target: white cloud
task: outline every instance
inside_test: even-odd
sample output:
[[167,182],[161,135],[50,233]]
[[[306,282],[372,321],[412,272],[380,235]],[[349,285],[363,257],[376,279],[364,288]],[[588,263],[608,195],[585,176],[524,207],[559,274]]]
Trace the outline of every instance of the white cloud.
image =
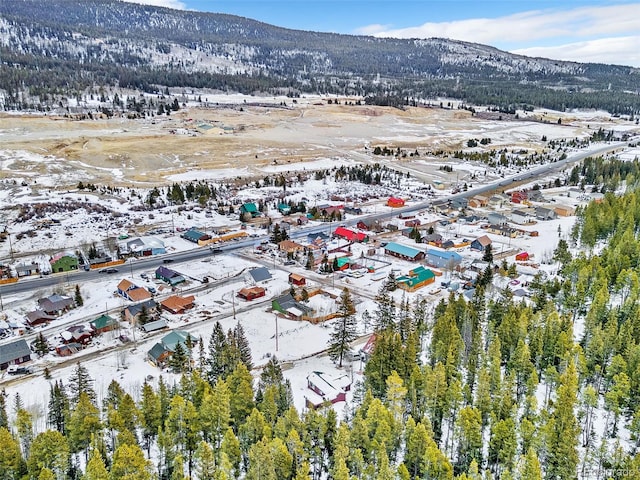
[[535,57],[551,58],[560,60],[636,66],[640,68],[640,36],[624,36],[598,39],[547,47],[532,47],[512,50],[512,53]]
[[[491,45],[508,50],[527,51],[545,51],[545,56],[553,56],[554,48],[570,53],[571,48],[587,56],[583,58],[574,56],[573,59],[581,61],[591,61],[595,58],[611,64],[614,60],[606,57],[607,52],[615,53],[615,48],[624,48],[625,54],[616,55],[616,59],[630,55],[636,58],[632,64],[628,59],[622,63],[638,65],[637,55],[629,48],[629,44],[635,40],[636,50],[638,45],[636,33],[640,30],[640,2],[619,5],[584,7],[569,9],[548,9],[527,11],[495,18],[479,18],[445,22],[429,22],[413,27],[394,29],[387,28],[383,25],[371,25],[363,27],[356,32],[383,37],[408,38],[418,38],[441,37]],[[547,46],[554,43],[561,45],[556,47]],[[545,46],[536,47],[536,42]]]
[[186,10],[186,5],[183,1],[177,0],[121,0],[130,3],[135,3],[169,8],[181,10]]

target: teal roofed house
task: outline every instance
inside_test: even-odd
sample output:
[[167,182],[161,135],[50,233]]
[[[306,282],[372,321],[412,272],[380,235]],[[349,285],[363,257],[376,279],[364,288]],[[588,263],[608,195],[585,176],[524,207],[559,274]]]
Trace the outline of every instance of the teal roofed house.
[[427,268],[420,266],[410,271],[408,275],[404,275],[396,278],[399,288],[409,291],[414,291],[432,283],[435,281],[435,276],[434,272]]
[[279,212],[283,215],[289,215],[291,212],[291,208],[288,204],[284,203],[280,203],[277,208]]
[[249,214],[253,217],[261,216],[260,215],[260,213],[255,203],[251,202],[250,202],[243,204],[240,208],[241,215],[246,213]]
[[411,261],[415,261],[424,259],[425,255],[423,251],[394,242],[389,242],[385,247],[385,253],[399,258]]
[[193,344],[200,342],[200,337],[196,334],[181,330],[175,330],[166,335],[147,352],[148,359],[158,367],[162,367],[166,363],[178,344],[182,345],[187,353],[189,355],[189,349],[187,348],[187,339],[190,338]]
[[98,334],[113,330],[118,327],[118,321],[115,319],[107,315],[102,315],[89,323],[94,330]]

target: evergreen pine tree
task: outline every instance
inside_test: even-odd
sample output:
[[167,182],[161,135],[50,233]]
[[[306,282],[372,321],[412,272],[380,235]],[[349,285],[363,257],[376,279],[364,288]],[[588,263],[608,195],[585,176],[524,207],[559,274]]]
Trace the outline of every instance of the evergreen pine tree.
[[84,305],[84,301],[80,291],[80,287],[77,283],[75,287],[75,292],[74,299],[76,306],[79,307]]
[[69,400],[66,393],[62,381],[56,381],[50,388],[50,394],[48,408],[47,420],[48,426],[66,435],[66,424],[68,420],[70,412]]
[[238,322],[235,327],[233,331],[233,336],[235,340],[235,343],[240,355],[240,359],[242,363],[246,366],[249,371],[253,369],[251,350],[242,325]]
[[172,370],[177,373],[181,373],[186,371],[188,367],[189,357],[187,351],[187,349],[183,346],[182,342],[178,342],[175,347],[169,358],[168,363]]
[[49,352],[49,346],[48,342],[41,331],[36,337],[33,344],[34,350],[37,355],[41,357]]
[[355,309],[353,303],[349,290],[345,287],[341,294],[338,309],[338,316],[334,321],[334,329],[330,337],[328,348],[328,353],[332,361],[336,362],[341,369],[345,355],[350,351],[350,345],[357,337],[356,329],[357,325],[354,314]]
[[73,407],[78,401],[81,393],[86,393],[91,401],[91,402],[95,404],[96,395],[93,389],[93,380],[90,376],[86,368],[79,362],[77,362],[76,367],[69,380],[69,397],[70,403]]
[[6,409],[6,405],[5,394],[3,390],[1,393],[0,391],[0,428],[4,428],[8,429],[9,427],[7,414]]

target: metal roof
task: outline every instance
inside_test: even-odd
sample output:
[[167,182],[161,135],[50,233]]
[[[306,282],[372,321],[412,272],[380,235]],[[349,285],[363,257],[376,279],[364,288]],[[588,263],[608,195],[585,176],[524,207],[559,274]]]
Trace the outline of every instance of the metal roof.
[[422,251],[394,242],[390,242],[384,247],[386,251],[413,258],[417,257]]
[[21,339],[7,344],[0,345],[0,364],[8,363],[27,356],[31,356],[31,351],[25,339]]

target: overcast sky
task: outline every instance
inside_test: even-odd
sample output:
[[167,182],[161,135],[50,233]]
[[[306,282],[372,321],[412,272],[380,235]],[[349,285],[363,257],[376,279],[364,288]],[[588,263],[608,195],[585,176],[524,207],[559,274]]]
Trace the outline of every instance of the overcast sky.
[[640,66],[640,2],[625,1],[557,0],[443,0],[439,1],[425,0],[135,0],[136,2],[181,9],[234,14],[287,28],[349,34],[361,34],[385,37],[414,38],[442,37],[485,44],[519,54],[565,60]]

